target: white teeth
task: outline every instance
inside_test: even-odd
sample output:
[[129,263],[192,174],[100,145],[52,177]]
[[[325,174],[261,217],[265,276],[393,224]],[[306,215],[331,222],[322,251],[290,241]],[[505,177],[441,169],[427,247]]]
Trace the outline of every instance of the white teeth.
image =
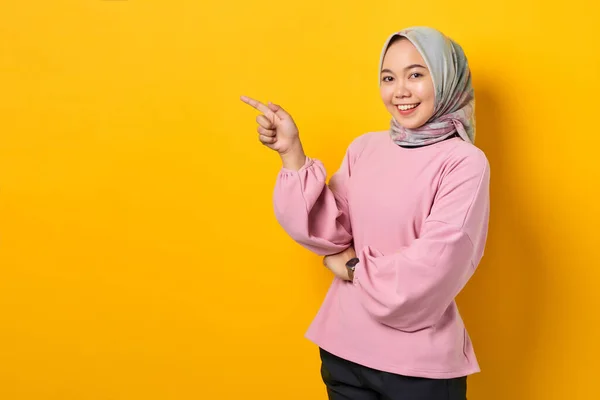
[[397,106],[399,110],[405,111],[411,109],[412,109],[418,106],[418,104],[414,104],[412,105],[399,105]]

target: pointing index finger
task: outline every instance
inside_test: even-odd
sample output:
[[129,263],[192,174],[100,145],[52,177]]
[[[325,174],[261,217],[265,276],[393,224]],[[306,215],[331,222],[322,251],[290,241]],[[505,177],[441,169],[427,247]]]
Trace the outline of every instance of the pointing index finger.
[[267,106],[260,102],[247,96],[241,96],[241,100],[247,104],[248,104],[259,111],[263,113],[268,115],[272,113],[270,109]]

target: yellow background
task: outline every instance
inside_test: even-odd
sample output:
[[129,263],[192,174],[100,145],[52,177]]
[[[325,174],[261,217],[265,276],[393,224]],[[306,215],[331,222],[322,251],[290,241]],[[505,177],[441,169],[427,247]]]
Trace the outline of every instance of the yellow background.
[[599,399],[597,381],[600,352],[600,280],[598,186],[600,181],[598,112],[600,87],[600,11],[596,1],[573,0],[553,7],[542,1],[509,0],[491,3],[477,0],[409,2],[288,1],[28,0],[0,4],[0,400],[325,399],[316,347],[303,338],[332,278],[317,258],[290,240],[275,221],[270,200],[279,164],[278,157],[257,142],[255,111],[238,100],[242,94],[282,104],[297,120],[307,153],[324,161],[330,173],[336,169],[350,140],[366,131],[387,129],[389,118],[378,97],[377,70],[380,48],[388,34],[411,25],[431,25],[449,34],[465,48],[473,70],[477,99],[477,145],[487,153],[492,169],[490,237],[483,263],[458,300],[483,370],[469,380],[469,400]]

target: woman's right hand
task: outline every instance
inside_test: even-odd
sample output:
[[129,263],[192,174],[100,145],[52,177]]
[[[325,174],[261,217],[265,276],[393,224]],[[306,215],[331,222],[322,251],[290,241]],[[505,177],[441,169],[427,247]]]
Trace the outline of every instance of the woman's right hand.
[[305,157],[299,136],[299,131],[292,117],[281,107],[272,103],[266,105],[256,100],[243,95],[240,100],[263,113],[256,118],[258,125],[259,141],[269,148],[278,152],[284,160],[284,164],[295,169],[299,169],[304,163]]

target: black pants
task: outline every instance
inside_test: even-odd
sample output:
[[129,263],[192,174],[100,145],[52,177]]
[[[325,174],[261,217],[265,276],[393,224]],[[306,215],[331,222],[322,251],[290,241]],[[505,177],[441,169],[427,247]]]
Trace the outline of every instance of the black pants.
[[435,379],[412,377],[390,373],[369,368],[340,358],[320,348],[321,362],[321,373],[330,400],[466,400],[467,377],[447,379]]

